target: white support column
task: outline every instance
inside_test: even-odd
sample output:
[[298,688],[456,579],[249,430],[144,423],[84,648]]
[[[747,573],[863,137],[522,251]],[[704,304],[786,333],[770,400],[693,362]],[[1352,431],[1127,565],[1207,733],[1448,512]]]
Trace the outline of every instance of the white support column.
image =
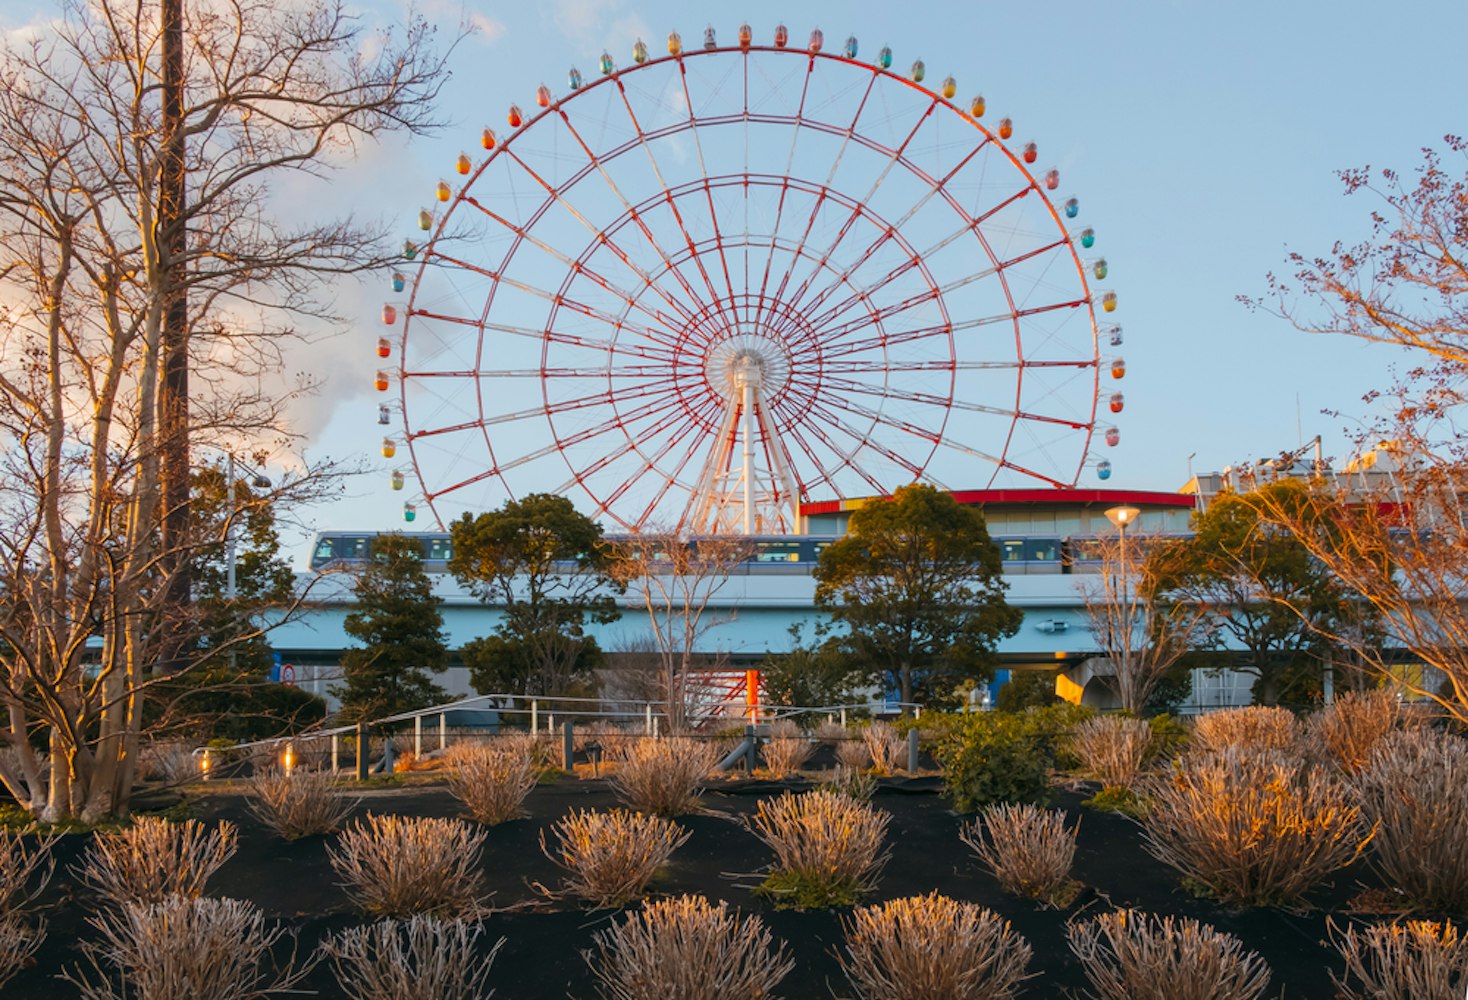
[[748,371],[741,373],[743,457],[742,477],[743,483],[743,524],[745,536],[755,535],[756,522],[754,500],[755,398],[755,377]]

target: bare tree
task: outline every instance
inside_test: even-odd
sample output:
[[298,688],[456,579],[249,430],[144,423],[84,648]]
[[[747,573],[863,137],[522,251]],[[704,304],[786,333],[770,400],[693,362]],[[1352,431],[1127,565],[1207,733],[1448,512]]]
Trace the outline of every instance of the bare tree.
[[1158,546],[1147,536],[1133,534],[1130,545],[1123,545],[1120,538],[1102,538],[1096,543],[1100,566],[1095,576],[1077,577],[1089,624],[1098,647],[1111,664],[1116,692],[1124,710],[1140,714],[1157,687],[1183,657],[1206,642],[1209,631],[1209,613],[1197,603],[1161,600],[1158,594]]
[[1292,532],[1313,558],[1355,595],[1361,614],[1349,616],[1328,637],[1351,652],[1366,673],[1434,701],[1457,719],[1468,722],[1468,612],[1463,601],[1468,582],[1468,532],[1463,521],[1463,504],[1468,495],[1468,450],[1459,420],[1468,370],[1468,141],[1451,135],[1444,137],[1444,151],[1426,150],[1414,178],[1391,169],[1360,168],[1340,172],[1347,194],[1374,197],[1370,238],[1355,243],[1339,242],[1321,256],[1290,255],[1294,281],[1269,276],[1277,311],[1301,330],[1348,335],[1401,346],[1427,362],[1372,397],[1389,408],[1389,415],[1360,436],[1356,455],[1343,472],[1316,471],[1306,505],[1292,506],[1264,496],[1256,500],[1264,517]]
[[[433,126],[430,105],[445,71],[424,22],[372,39],[334,0],[312,0],[283,7],[258,0],[188,6],[183,90],[189,196],[182,212],[160,212],[164,149],[161,8],[148,0],[68,0],[59,17],[26,41],[11,41],[0,53],[0,429],[7,491],[0,503],[0,677],[10,754],[0,755],[0,781],[19,802],[50,822],[74,816],[92,820],[127,810],[142,723],[142,692],[154,680],[164,637],[191,626],[171,615],[173,580],[193,548],[218,538],[186,538],[165,547],[161,528],[171,514],[162,491],[162,456],[175,446],[161,413],[165,316],[184,295],[190,299],[189,352],[200,376],[190,389],[191,430],[207,442],[289,445],[282,409],[293,394],[311,390],[310,380],[282,385],[283,351],[300,319],[336,320],[321,293],[323,278],[373,267],[388,260],[384,232],[348,219],[286,223],[271,211],[271,186],[292,175],[319,176],[374,135]],[[320,474],[309,468],[272,492],[276,503],[320,489]],[[44,756],[30,749],[37,734],[48,741]]]
[[698,650],[699,642],[710,630],[733,619],[733,615],[712,612],[709,605],[727,583],[731,572],[753,555],[752,542],[740,536],[716,536],[691,538],[681,532],[652,530],[630,535],[610,543],[609,575],[647,612],[660,664],[662,690],[667,702],[670,728],[677,732],[687,728],[689,702],[696,692],[693,680],[707,657]]

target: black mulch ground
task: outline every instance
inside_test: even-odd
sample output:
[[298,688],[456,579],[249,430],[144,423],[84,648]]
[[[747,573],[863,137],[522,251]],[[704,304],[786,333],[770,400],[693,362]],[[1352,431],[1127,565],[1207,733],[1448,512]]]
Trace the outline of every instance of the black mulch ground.
[[[873,802],[893,815],[889,831],[892,853],[874,900],[938,891],[992,908],[1008,918],[1036,951],[1026,997],[1068,997],[1084,985],[1063,933],[1067,921],[1079,914],[1123,906],[1193,917],[1239,937],[1266,959],[1273,971],[1274,997],[1327,998],[1333,994],[1327,970],[1335,966],[1334,952],[1326,943],[1326,916],[1374,881],[1361,864],[1314,893],[1310,912],[1236,911],[1180,890],[1176,876],[1144,854],[1135,825],[1122,817],[1080,809],[1078,794],[1063,794],[1059,802],[1072,816],[1082,814],[1075,874],[1087,887],[1067,911],[1045,909],[1004,895],[957,836],[963,818],[949,810],[936,778],[884,781]],[[531,793],[528,818],[489,829],[482,871],[498,911],[487,920],[488,940],[506,939],[495,965],[496,998],[595,997],[595,984],[582,953],[615,914],[584,912],[571,902],[546,900],[538,886],[556,887],[559,871],[541,853],[537,834],[570,808],[609,807],[617,804],[603,781],[564,778]],[[769,858],[766,848],[741,823],[761,795],[777,792],[783,784],[750,781],[717,785],[704,795],[704,813],[681,819],[693,835],[653,884],[656,893],[698,893],[758,913],[793,952],[797,965],[778,992],[788,998],[848,996],[833,954],[841,942],[840,913],[778,911],[748,892]],[[240,851],[211,882],[211,894],[250,899],[298,933],[302,951],[309,951],[324,933],[360,922],[328,864],[324,837],[285,842],[266,831],[244,810],[240,795],[219,792],[195,800],[193,813],[204,821],[227,818],[240,826]],[[87,909],[67,871],[87,839],[69,835],[58,849],[61,867],[41,903],[49,930],[37,964],[0,990],[4,998],[75,997],[76,990],[55,975],[78,961],[74,943],[86,934]],[[441,785],[367,789],[357,811],[447,817],[461,813],[457,803]],[[307,984],[325,998],[341,996],[324,964]]]

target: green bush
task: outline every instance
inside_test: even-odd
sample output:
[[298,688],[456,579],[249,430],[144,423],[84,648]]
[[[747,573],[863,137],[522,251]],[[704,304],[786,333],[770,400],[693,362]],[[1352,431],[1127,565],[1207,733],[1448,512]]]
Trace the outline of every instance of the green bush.
[[1064,703],[1043,708],[1033,708],[1017,713],[999,711],[947,716],[932,722],[939,734],[933,756],[944,772],[947,795],[960,812],[974,812],[986,806],[1001,803],[1046,804],[1050,795],[1049,771],[1057,765],[1061,741],[1078,722],[1093,715],[1092,710]]
[[1176,717],[1164,714],[1155,716],[1148,720],[1152,733],[1152,737],[1147,756],[1149,761],[1158,760],[1171,760],[1181,753],[1190,738],[1189,728]]
[[1063,701],[1055,692],[1058,670],[1013,670],[1007,683],[1000,686],[995,701],[996,708],[1003,711],[1020,711],[1033,707],[1050,707]]

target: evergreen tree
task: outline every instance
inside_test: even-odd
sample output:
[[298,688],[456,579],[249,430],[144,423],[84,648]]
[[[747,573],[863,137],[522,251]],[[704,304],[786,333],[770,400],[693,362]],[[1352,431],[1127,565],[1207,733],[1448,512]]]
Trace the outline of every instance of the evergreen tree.
[[364,647],[345,650],[341,661],[345,683],[332,691],[341,700],[343,719],[371,719],[425,707],[447,700],[447,695],[429,676],[444,669],[447,653],[440,602],[423,567],[418,540],[398,534],[384,534],[374,540],[371,558],[357,578],[356,589],[357,609],[345,618],[344,630]]
[[817,606],[829,610],[834,621],[847,629],[841,644],[889,690],[896,688],[902,702],[951,703],[956,686],[965,678],[991,676],[996,642],[1018,631],[1023,615],[1005,602],[1000,555],[988,534],[983,514],[930,485],[916,484],[900,488],[891,498],[866,505],[851,515],[848,534],[824,549],[815,572]]

